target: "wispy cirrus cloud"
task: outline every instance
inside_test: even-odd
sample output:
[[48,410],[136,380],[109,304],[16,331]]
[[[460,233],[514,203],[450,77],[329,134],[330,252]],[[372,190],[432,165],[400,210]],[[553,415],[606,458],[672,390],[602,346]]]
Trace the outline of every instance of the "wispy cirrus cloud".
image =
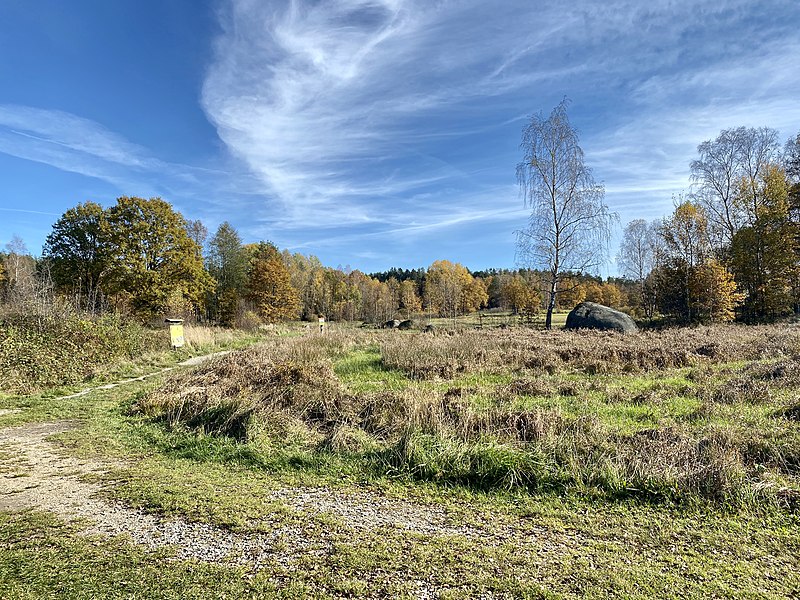
[[124,185],[125,173],[133,169],[153,170],[156,166],[155,161],[148,158],[145,150],[93,121],[59,110],[51,110],[25,106],[4,104],[0,106],[0,152],[24,159],[48,164],[63,170],[101,179],[116,185]]
[[[172,163],[158,159],[150,149],[132,142],[122,135],[110,130],[97,122],[65,111],[18,105],[0,104],[0,153],[48,165],[64,171],[75,173],[110,183],[122,194],[133,194],[143,196],[161,195],[173,199],[187,200],[194,196],[202,200],[209,190],[224,190],[231,174],[223,170]],[[247,174],[240,174],[236,195],[241,195],[248,178]],[[12,209],[16,212],[26,212],[19,209]]]
[[[658,196],[665,207],[672,192],[688,182],[688,164],[696,144],[723,127],[741,124],[721,118],[741,117],[743,111],[718,112],[720,104],[760,89],[773,96],[752,101],[764,124],[781,127],[797,116],[771,121],[799,78],[788,66],[796,54],[790,41],[798,38],[786,21],[769,15],[799,13],[792,0],[771,0],[757,10],[746,0],[703,2],[684,0],[652,5],[630,0],[604,2],[578,1],[565,8],[563,3],[512,1],[496,4],[475,1],[351,0],[333,3],[231,1],[221,13],[222,31],[203,87],[202,104],[231,153],[243,160],[263,184],[265,194],[278,201],[261,209],[262,219],[285,231],[307,228],[311,214],[329,213],[334,219],[318,220],[321,227],[371,225],[387,233],[406,230],[394,226],[418,208],[412,200],[437,190],[427,201],[454,206],[473,191],[476,180],[508,192],[505,182],[512,180],[518,132],[508,126],[522,115],[548,109],[565,94],[573,97],[581,113],[588,158],[607,185],[610,203],[632,208],[635,196],[650,204]],[[781,40],[781,44],[753,47],[753,37]],[[446,225],[448,214],[433,209],[431,219]],[[745,83],[761,72],[757,87]]]

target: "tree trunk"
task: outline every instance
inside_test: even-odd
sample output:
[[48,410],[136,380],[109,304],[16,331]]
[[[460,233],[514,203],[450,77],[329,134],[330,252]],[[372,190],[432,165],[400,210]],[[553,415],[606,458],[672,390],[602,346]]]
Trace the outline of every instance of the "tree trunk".
[[548,304],[548,307],[546,317],[545,326],[547,330],[551,330],[552,326],[552,314],[555,307],[556,302],[557,286],[558,277],[552,277],[550,285]]

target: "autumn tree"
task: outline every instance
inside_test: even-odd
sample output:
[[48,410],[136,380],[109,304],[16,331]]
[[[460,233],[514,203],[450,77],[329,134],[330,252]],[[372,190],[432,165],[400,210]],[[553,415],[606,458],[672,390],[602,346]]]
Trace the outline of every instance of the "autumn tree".
[[409,318],[422,310],[422,303],[417,291],[417,286],[415,282],[409,278],[400,282],[398,292],[398,301],[399,308],[407,318]]
[[366,321],[376,323],[383,323],[394,317],[397,310],[397,306],[394,298],[387,284],[371,277],[364,276],[360,281],[359,286],[361,292],[362,306],[362,318]]
[[522,277],[518,273],[508,278],[503,288],[503,299],[506,306],[515,314],[526,316],[531,316],[537,314],[539,310],[541,299],[537,289]]
[[468,314],[479,310],[487,305],[489,298],[487,288],[487,284],[483,279],[470,276],[470,280],[466,284],[463,289],[459,300],[459,311],[463,314]]
[[723,323],[732,321],[735,316],[735,309],[743,301],[745,294],[739,292],[733,275],[716,259],[710,258],[690,272],[689,283],[689,296],[691,304],[691,314],[695,315],[696,320],[713,323]]
[[595,281],[591,281],[583,283],[579,284],[583,288],[584,294],[584,300],[590,302],[604,304],[603,291],[602,284]]
[[53,226],[52,231],[46,239],[43,256],[49,262],[55,290],[73,294],[85,308],[92,310],[99,309],[105,284],[110,272],[110,229],[105,225],[106,213],[99,204],[88,201],[67,210]]
[[619,308],[622,301],[622,293],[620,289],[616,284],[610,282],[606,282],[601,285],[602,295],[602,304],[610,307]]
[[523,131],[522,140],[523,160],[517,166],[517,177],[526,206],[531,210],[526,229],[517,232],[517,251],[519,260],[527,266],[541,269],[547,273],[547,312],[545,324],[549,330],[552,324],[552,315],[565,273],[590,273],[597,270],[605,259],[610,232],[615,217],[604,203],[604,188],[595,181],[591,170],[585,163],[577,132],[569,122],[566,98],[551,113],[546,119],[541,115],[534,116]]
[[103,228],[109,244],[109,290],[119,298],[127,302],[135,313],[144,318],[151,318],[168,310],[180,310],[185,306],[196,310],[203,305],[208,293],[215,283],[205,270],[197,245],[187,234],[185,219],[167,202],[159,198],[144,199],[135,197],[120,197],[115,205],[108,209]]
[[664,242],[664,254],[653,273],[661,312],[688,322],[710,322],[730,320],[733,310],[741,301],[742,297],[737,291],[733,277],[725,267],[711,256],[707,217],[702,207],[688,200],[683,200],[678,203],[672,216],[664,220],[659,230]]
[[225,325],[234,325],[239,305],[240,299],[244,297],[247,279],[248,257],[238,233],[234,227],[226,221],[219,226],[209,243],[209,250],[206,262],[210,274],[217,282],[209,305],[213,316],[216,320]]
[[753,193],[741,194],[739,188],[742,181],[753,184],[764,167],[775,159],[779,149],[776,130],[768,128],[753,128],[739,127],[721,131],[716,139],[703,142],[698,147],[698,158],[691,163],[691,172],[695,187],[694,199],[704,208],[707,215],[710,240],[718,250],[725,251],[730,245],[736,232],[744,225],[752,214],[749,201],[754,199]]
[[294,319],[298,317],[300,309],[300,300],[297,291],[291,284],[290,275],[276,247],[270,243],[260,242],[255,249],[248,269],[247,288],[247,297],[254,304],[259,315],[265,321],[270,323],[288,319]]
[[748,181],[741,185],[742,193],[749,198],[755,194],[755,200],[750,200],[754,214],[752,222],[740,229],[733,238],[731,252],[731,264],[737,281],[746,294],[743,310],[748,321],[771,318],[790,312],[793,307],[792,287],[797,275],[797,226],[789,219],[789,186],[784,170],[777,165],[771,165],[763,171],[755,185]]
[[[467,269],[463,265],[445,260],[437,260],[428,269],[425,284],[425,295],[426,303],[429,309],[441,315],[453,318],[467,311],[476,310],[474,297],[466,298],[476,292],[479,300],[484,299],[474,287],[470,287],[473,283],[473,278]],[[482,293],[485,295],[485,288]]]
[[301,318],[308,320],[319,314],[327,314],[330,307],[330,298],[326,289],[325,268],[316,256],[306,256],[299,253],[292,254],[284,250],[282,257],[290,276],[292,286],[300,293],[301,309]]
[[562,310],[570,310],[587,299],[587,292],[586,287],[581,280],[571,274],[564,274],[559,282],[560,290],[557,295],[557,302],[556,307]]

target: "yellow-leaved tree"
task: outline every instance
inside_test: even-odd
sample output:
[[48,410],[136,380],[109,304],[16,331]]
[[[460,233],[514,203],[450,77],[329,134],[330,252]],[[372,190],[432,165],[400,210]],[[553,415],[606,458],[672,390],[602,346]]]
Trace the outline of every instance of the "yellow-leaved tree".
[[732,320],[735,307],[741,303],[743,295],[738,293],[735,281],[730,272],[711,255],[708,233],[708,220],[704,210],[700,205],[687,201],[682,201],[676,207],[673,215],[662,223],[660,234],[664,242],[664,256],[653,274],[661,312],[682,321],[695,322],[724,322]]
[[481,292],[474,283],[474,279],[467,269],[463,265],[445,260],[437,260],[428,269],[425,284],[425,298],[428,309],[442,316],[454,318],[459,314],[471,310],[475,310],[489,299],[484,286]]
[[400,282],[398,292],[399,307],[403,314],[408,318],[422,310],[422,304],[417,289],[416,283],[413,280],[407,279]]
[[745,318],[750,321],[773,318],[791,312],[793,305],[793,284],[797,276],[797,225],[791,221],[789,213],[789,185],[784,170],[776,165],[769,165],[758,178],[756,182],[740,182],[741,196],[747,199],[752,207],[752,215],[748,224],[740,228],[733,237],[730,252],[730,262],[737,281],[746,293],[743,309]]
[[693,270],[690,277],[690,296],[692,303],[692,313],[702,320],[713,323],[723,323],[732,321],[735,316],[735,308],[744,300],[745,294],[738,292],[736,283],[733,276],[724,266],[714,259],[710,259]]
[[251,261],[248,271],[247,292],[247,297],[254,305],[260,317],[265,321],[271,323],[283,320],[298,318],[300,310],[300,299],[297,290],[292,286],[289,272],[277,248],[272,243],[260,242],[253,250]]
[[526,316],[531,316],[537,314],[540,308],[541,300],[538,290],[522,277],[518,274],[509,278],[503,289],[503,295],[504,303],[511,309],[514,314],[520,314]]

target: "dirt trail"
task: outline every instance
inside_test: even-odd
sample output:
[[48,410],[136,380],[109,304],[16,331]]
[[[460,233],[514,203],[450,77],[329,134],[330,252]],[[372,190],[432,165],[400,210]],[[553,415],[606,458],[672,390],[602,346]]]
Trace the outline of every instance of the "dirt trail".
[[[102,485],[81,480],[82,475],[102,473],[117,465],[64,456],[48,438],[74,427],[73,423],[63,421],[31,424],[0,430],[0,448],[6,456],[0,455],[0,510],[36,509],[50,511],[67,521],[85,519],[84,534],[127,535],[135,542],[153,549],[174,545],[177,558],[251,565],[256,568],[268,565],[290,566],[298,556],[329,551],[331,545],[318,533],[312,536],[298,526],[276,525],[269,533],[241,534],[205,524],[173,518],[161,518],[101,498]],[[446,514],[438,508],[387,499],[363,492],[352,494],[321,488],[317,489],[283,489],[275,492],[270,496],[296,511],[308,514],[325,513],[333,516],[352,529],[395,527],[415,533],[474,536],[479,532],[466,527],[454,527],[448,524]]]
[[155,376],[172,371],[180,367],[195,366],[203,363],[209,360],[229,354],[233,350],[226,350],[210,354],[197,356],[188,359],[179,363],[173,367],[169,367],[137,377],[131,378],[86,389],[76,393],[55,398],[57,400],[71,399],[83,396],[98,390],[103,390],[112,389],[122,385],[138,381],[142,381]]

